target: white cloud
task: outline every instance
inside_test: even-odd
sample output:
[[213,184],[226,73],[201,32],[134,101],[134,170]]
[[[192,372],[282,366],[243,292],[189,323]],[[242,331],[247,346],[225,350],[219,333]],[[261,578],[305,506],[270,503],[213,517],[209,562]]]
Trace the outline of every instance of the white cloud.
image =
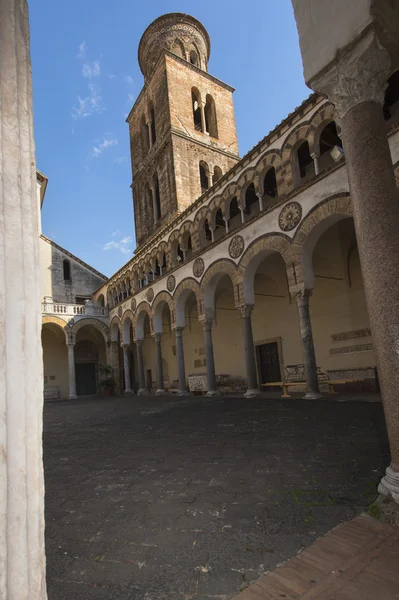
[[131,244],[133,239],[132,236],[127,236],[118,241],[111,241],[106,243],[103,247],[104,251],[114,250],[118,250],[124,254],[131,254],[132,252]]
[[77,55],[75,56],[80,59],[81,59],[85,58],[87,49],[85,40],[79,46]]
[[111,237],[119,236],[121,234],[120,230],[115,230],[111,235]]
[[112,73],[109,73],[108,76],[110,80],[111,78],[111,80],[116,78],[116,75]]
[[114,138],[104,138],[102,142],[100,142],[97,146],[93,146],[92,151],[92,157],[98,158],[102,153],[110,147],[111,147],[118,144],[118,140]]
[[128,75],[124,77],[125,81],[128,85],[133,85],[134,81],[133,77],[129,75]]
[[78,97],[78,106],[73,106],[72,116],[74,119],[78,119],[85,118],[94,114],[100,114],[104,110],[102,97],[99,92],[99,88],[92,83],[88,83],[90,94],[84,98]]
[[85,62],[82,67],[82,73],[83,77],[90,79],[94,77],[98,77],[101,73],[100,63],[98,59],[94,61],[90,62]]
[[133,94],[128,94],[128,98],[132,103],[135,99],[135,95]]
[[126,163],[128,159],[127,156],[119,156],[121,157],[116,157],[113,161],[114,163],[121,164]]

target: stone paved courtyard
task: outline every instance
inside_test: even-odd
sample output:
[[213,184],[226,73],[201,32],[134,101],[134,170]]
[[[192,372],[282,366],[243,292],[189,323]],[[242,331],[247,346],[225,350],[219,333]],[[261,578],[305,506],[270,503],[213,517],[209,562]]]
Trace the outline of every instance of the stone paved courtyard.
[[45,406],[44,452],[46,484],[46,511],[47,573],[49,600],[206,600],[227,600],[260,576],[311,543],[336,525],[361,513],[376,496],[376,485],[389,459],[382,408],[380,403],[288,400],[265,398],[247,401],[241,398],[218,398],[133,397],[49,403]]

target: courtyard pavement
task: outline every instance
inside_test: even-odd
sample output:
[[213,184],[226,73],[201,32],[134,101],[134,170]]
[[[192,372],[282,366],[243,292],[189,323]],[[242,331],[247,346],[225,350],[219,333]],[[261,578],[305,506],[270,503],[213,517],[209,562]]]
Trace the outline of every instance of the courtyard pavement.
[[381,404],[373,402],[324,400],[218,398],[132,397],[58,402],[45,404],[44,451],[46,490],[46,538],[48,595],[50,600],[227,600],[283,561],[288,559],[339,524],[360,514],[376,498],[376,486],[390,459]]

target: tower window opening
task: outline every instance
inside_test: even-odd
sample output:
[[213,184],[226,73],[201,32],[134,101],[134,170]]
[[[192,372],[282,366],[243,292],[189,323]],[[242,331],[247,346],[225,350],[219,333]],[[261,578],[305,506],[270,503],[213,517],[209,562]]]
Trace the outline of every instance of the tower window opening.
[[194,127],[196,131],[203,132],[201,113],[200,102],[200,96],[198,90],[194,89],[192,91],[192,101],[193,113]]
[[155,213],[154,217],[157,222],[161,217],[162,216],[161,211],[161,204],[160,193],[159,180],[157,175],[155,178]]
[[202,194],[206,192],[209,188],[209,182],[208,171],[206,163],[201,162],[199,166],[200,176],[201,192]]
[[149,132],[147,123],[146,123],[144,115],[143,115],[140,126],[141,136],[141,141],[142,145],[143,155],[145,155],[148,153],[150,145],[149,140]]
[[154,145],[156,141],[156,132],[155,117],[155,113],[153,105],[151,104],[149,109],[151,125],[151,129],[152,145]]
[[217,166],[215,166],[214,171],[213,178],[213,182],[214,184],[221,178],[223,174],[221,168]]
[[397,71],[391,75],[388,80],[388,86],[385,93],[384,103],[383,107],[384,119],[389,122],[395,116],[395,123],[399,118],[399,71]]
[[271,167],[265,175],[264,180],[264,194],[274,199],[277,195],[277,185],[275,168]]
[[212,138],[218,138],[218,131],[217,124],[216,109],[215,102],[212,96],[208,94],[206,97],[205,112],[205,116],[206,130]]
[[182,58],[186,59],[184,46],[183,45],[180,40],[176,39],[174,42],[174,43],[171,50],[172,52],[173,53]]
[[71,268],[70,261],[65,259],[64,261],[63,259],[63,275],[64,281],[71,281]]
[[190,53],[190,63],[195,66],[198,66],[198,56],[196,51],[195,50],[191,50]]

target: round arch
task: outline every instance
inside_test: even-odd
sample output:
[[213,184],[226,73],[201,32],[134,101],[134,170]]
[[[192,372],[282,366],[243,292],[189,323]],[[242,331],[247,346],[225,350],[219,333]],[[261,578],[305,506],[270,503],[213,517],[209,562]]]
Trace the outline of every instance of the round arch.
[[180,283],[176,289],[173,297],[173,301],[175,309],[175,323],[177,327],[185,327],[185,304],[190,293],[194,293],[197,303],[198,309],[198,313],[202,314],[202,307],[200,299],[200,290],[198,282],[192,278],[187,278]]
[[122,340],[124,344],[130,344],[130,327],[133,331],[133,327],[134,317],[133,312],[128,308],[123,314],[120,325],[122,334]]
[[173,303],[171,296],[168,292],[162,291],[155,297],[152,308],[153,314],[153,323],[154,333],[162,333],[163,329],[162,314],[165,306],[167,305],[169,308],[171,316],[172,324],[173,325],[174,316]]
[[51,324],[55,325],[60,328],[63,332],[65,336],[66,340],[66,344],[67,343],[69,342],[68,335],[67,323],[62,319],[59,317],[46,315],[42,317],[42,326],[46,324]]
[[144,339],[144,326],[145,318],[148,314],[150,325],[150,329],[152,333],[152,313],[150,307],[147,302],[144,301],[139,304],[136,310],[134,326],[135,332],[135,338],[139,340]]
[[110,329],[110,341],[113,342],[117,342],[118,340],[118,335],[120,332],[120,320],[118,316],[114,316],[110,324],[109,331]]
[[234,292],[234,302],[237,307],[239,303],[239,294],[236,290],[240,288],[241,280],[239,276],[236,264],[231,259],[220,259],[209,266],[201,281],[200,294],[200,298],[203,303],[205,312],[213,316],[215,301],[215,290],[221,278],[227,275],[231,280]]
[[78,332],[81,328],[88,325],[93,327],[101,332],[104,338],[105,344],[107,344],[109,340],[109,329],[107,325],[101,321],[96,319],[88,318],[80,319],[73,324],[71,328],[71,333],[75,339]]

